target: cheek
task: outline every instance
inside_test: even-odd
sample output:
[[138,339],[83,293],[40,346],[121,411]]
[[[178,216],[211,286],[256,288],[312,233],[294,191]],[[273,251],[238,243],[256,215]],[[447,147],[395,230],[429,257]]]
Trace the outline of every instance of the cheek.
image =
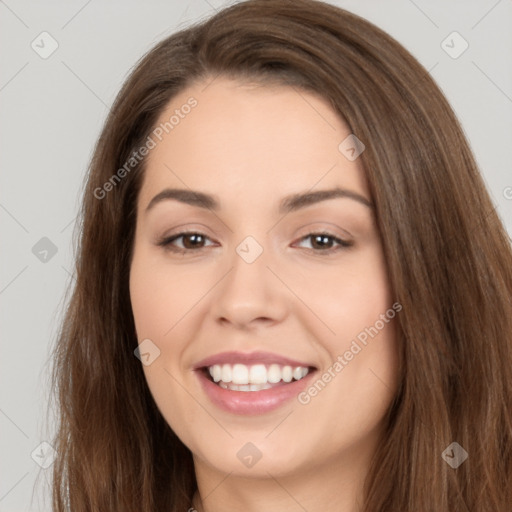
[[165,338],[171,329],[187,315],[193,306],[208,290],[208,281],[207,276],[200,272],[191,272],[179,266],[168,267],[159,262],[155,262],[151,255],[145,255],[143,250],[134,255],[130,273],[130,294],[132,307],[138,338],[153,337],[160,339]]
[[[335,326],[337,330],[337,336],[323,336],[323,346],[327,349],[328,357],[325,364],[317,376],[299,397],[299,401],[310,414],[319,419],[309,425],[313,437],[330,437],[330,442],[322,456],[328,457],[333,447],[345,447],[352,443],[356,444],[369,437],[375,439],[382,425],[382,420],[394,397],[398,388],[399,376],[396,323],[396,313],[390,301],[385,302],[385,292],[369,306],[368,303],[350,303],[352,317],[345,315],[345,321],[340,320]],[[387,321],[380,319],[383,314]]]
[[360,414],[366,417],[368,428],[379,419],[395,393],[398,380],[398,356],[396,334],[396,316],[400,314],[393,307],[393,300],[384,258],[380,247],[375,246],[368,250],[346,258],[338,268],[324,268],[315,275],[301,275],[303,297],[323,322],[315,332],[326,352],[325,365],[318,377],[321,381],[304,398],[305,403],[311,398],[316,407],[331,409],[333,404],[341,404],[341,409],[332,415],[332,421],[345,429],[349,423],[356,430],[361,424]]
[[[327,346],[331,355],[345,350],[344,346],[366,329],[375,324],[393,303],[385,262],[380,246],[376,243],[362,251],[348,253],[335,264],[322,265],[316,264],[303,266],[294,281],[294,290],[297,294],[319,320],[317,335]],[[293,280],[292,271],[288,271],[288,279]]]
[[198,295],[205,286],[203,276],[189,273],[178,267],[172,269],[155,260],[155,254],[140,246],[134,254],[130,271],[130,295],[137,336],[139,343],[146,339],[151,340],[157,348],[158,354],[148,365],[144,365],[143,369],[149,389],[158,407],[168,423],[181,438],[190,442],[186,427],[195,421],[198,413],[197,408],[183,387],[184,365],[183,361],[190,338],[194,336],[194,327],[191,322],[191,309],[198,300]]
[[[354,411],[353,428],[358,428],[358,421],[368,432],[378,424],[396,393],[399,377],[398,358],[396,336],[395,321],[391,320],[382,329],[376,330],[370,326],[363,333],[368,334],[363,343],[355,337],[340,355],[343,364],[343,368],[331,389],[332,397],[325,396],[326,400],[334,400],[334,394],[345,411]],[[336,424],[347,425],[347,420],[342,411],[333,418]]]

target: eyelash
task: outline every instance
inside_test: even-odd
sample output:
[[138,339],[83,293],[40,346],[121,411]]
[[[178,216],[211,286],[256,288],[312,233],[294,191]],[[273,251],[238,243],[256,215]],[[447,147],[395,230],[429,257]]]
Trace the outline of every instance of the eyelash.
[[[176,253],[183,254],[194,252],[199,252],[207,247],[200,247],[196,249],[179,248],[171,244],[175,241],[186,236],[197,235],[209,240],[207,236],[202,233],[193,231],[186,232],[183,232],[164,238],[157,243],[157,245]],[[301,241],[314,237],[326,237],[338,244],[338,248],[321,249],[317,250],[313,249],[308,249],[318,254],[326,256],[350,247],[354,244],[341,239],[327,232],[312,232],[298,240]]]

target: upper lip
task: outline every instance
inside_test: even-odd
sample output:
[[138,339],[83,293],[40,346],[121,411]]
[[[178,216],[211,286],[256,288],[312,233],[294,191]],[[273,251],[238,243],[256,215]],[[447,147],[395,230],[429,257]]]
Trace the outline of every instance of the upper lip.
[[315,367],[308,363],[299,361],[280,355],[268,352],[260,351],[248,353],[230,351],[216,354],[208,357],[198,362],[194,367],[196,369],[212,366],[218,364],[234,364],[238,363],[247,365],[254,364],[277,364],[285,366],[287,365],[295,367]]

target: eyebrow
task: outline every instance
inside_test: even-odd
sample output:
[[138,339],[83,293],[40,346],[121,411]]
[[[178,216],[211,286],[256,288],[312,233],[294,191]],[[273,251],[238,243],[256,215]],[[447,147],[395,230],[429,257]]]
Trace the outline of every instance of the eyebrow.
[[[290,213],[320,202],[337,198],[347,198],[358,202],[371,209],[375,206],[363,196],[353,191],[337,187],[336,188],[295,194],[287,196],[281,200],[278,210],[280,214]],[[163,190],[153,197],[146,208],[146,213],[159,203],[166,200],[175,200],[182,203],[214,211],[220,211],[220,203],[214,196],[198,191],[184,189],[168,188]]]

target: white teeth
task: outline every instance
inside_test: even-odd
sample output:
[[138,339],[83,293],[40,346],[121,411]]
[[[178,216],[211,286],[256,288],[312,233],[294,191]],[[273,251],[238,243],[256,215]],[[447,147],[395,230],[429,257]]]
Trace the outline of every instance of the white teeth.
[[281,379],[281,368],[280,366],[276,364],[271,364],[267,371],[267,381],[270,383],[278,383]]
[[225,363],[222,367],[222,375],[221,379],[223,382],[228,383],[232,381],[232,369],[230,365]]
[[222,376],[221,374],[221,372],[222,374],[220,365],[215,365],[209,368],[209,372],[215,382],[219,382],[220,381]]
[[302,369],[301,367],[297,367],[293,369],[293,377],[295,380],[299,380],[303,377],[302,373]]
[[267,382],[267,373],[265,365],[261,364],[250,366],[249,373],[249,380],[251,384],[263,384]]
[[234,391],[245,391],[243,392],[252,391],[258,391],[271,388],[271,385],[267,383],[263,384],[258,384],[238,385],[231,383],[226,383],[221,381],[217,384],[224,389],[228,389]]
[[293,378],[292,370],[291,366],[285,366],[282,370],[282,380],[287,383],[291,382]]
[[249,371],[248,367],[242,364],[234,364],[232,371],[232,382],[235,384],[249,384]]
[[249,366],[242,364],[236,364],[232,365],[228,364],[218,365],[216,364],[208,368],[210,374],[214,382],[218,383],[222,388],[238,391],[257,391],[270,388],[272,384],[276,384],[281,381],[288,383],[302,379],[309,373],[309,368],[305,367],[294,367],[287,365],[272,364],[267,367],[265,364],[257,364]]

